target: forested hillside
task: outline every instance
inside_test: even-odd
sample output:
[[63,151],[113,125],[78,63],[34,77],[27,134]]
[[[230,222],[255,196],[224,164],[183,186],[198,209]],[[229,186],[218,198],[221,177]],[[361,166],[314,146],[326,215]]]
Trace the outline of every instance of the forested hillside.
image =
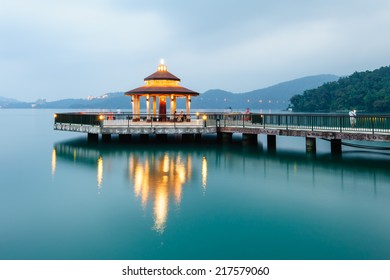
[[294,95],[290,100],[294,111],[303,112],[331,112],[343,110],[355,109],[359,111],[381,113],[390,112],[390,67],[388,66],[372,71],[360,72],[356,72],[350,76],[341,78],[337,81],[327,83],[315,89],[308,90],[304,91],[303,95]]

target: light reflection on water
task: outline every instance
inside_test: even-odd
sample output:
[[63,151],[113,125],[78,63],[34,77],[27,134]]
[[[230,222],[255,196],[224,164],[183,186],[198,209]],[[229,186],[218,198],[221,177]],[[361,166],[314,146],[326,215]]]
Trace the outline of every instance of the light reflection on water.
[[[135,197],[140,199],[142,207],[144,211],[149,203],[153,204],[154,224],[153,229],[162,234],[165,228],[168,215],[169,203],[172,199],[176,207],[180,206],[182,195],[183,187],[188,181],[192,180],[192,154],[184,154],[180,151],[167,152],[161,151],[156,151],[148,153],[137,150],[126,154],[128,165],[127,169],[129,182],[132,182]],[[81,146],[65,144],[58,144],[53,148],[52,155],[52,175],[55,175],[57,163],[57,158],[68,159],[72,158],[74,162],[81,162],[92,164],[96,159],[97,173],[97,186],[99,193],[103,186],[104,170],[104,157],[111,155],[106,155],[97,149],[90,148],[87,146]],[[205,193],[207,184],[207,157],[203,156],[201,162],[201,168],[202,188]]]
[[103,158],[100,156],[97,161],[97,185],[99,190],[101,189],[103,180]]
[[129,166],[128,170],[129,174],[129,178],[134,184],[134,192],[136,197],[140,197],[142,202],[142,207],[145,209],[149,200],[153,203],[154,215],[154,228],[158,233],[163,233],[168,215],[169,196],[173,196],[175,204],[179,206],[181,201],[182,189],[187,180],[191,180],[192,164],[191,154],[184,157],[179,153],[170,154],[166,153],[154,153],[148,154],[143,157],[139,153],[129,154]]

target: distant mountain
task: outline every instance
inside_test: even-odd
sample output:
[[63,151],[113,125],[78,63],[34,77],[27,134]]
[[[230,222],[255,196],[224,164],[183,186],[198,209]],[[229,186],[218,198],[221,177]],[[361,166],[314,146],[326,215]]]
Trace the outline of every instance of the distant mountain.
[[233,109],[242,109],[246,108],[257,109],[285,109],[288,107],[290,98],[294,95],[302,93],[306,90],[316,88],[324,84],[332,81],[336,81],[339,77],[334,75],[315,75],[301,78],[286,82],[280,83],[276,85],[262,89],[260,89],[245,93],[233,93],[221,90],[210,90],[202,94],[198,97],[192,100],[192,108],[221,109],[232,107]]
[[341,78],[337,81],[327,83],[315,89],[307,90],[302,94],[293,96],[291,99],[294,111],[318,112],[345,111],[352,109],[360,111],[379,113],[390,113],[390,65],[373,71],[356,72],[349,76]]
[[21,102],[15,99],[9,98],[8,98],[0,96],[0,107],[5,107],[9,104],[14,103],[18,103]]
[[[234,110],[241,110],[246,108],[255,109],[285,109],[288,107],[290,98],[294,95],[302,93],[306,90],[315,88],[332,81],[336,81],[338,77],[334,75],[316,75],[302,78],[282,83],[266,88],[244,93],[234,93],[218,89],[209,90],[197,97],[192,99],[191,109],[226,109],[230,107]],[[87,99],[66,99],[50,102],[43,100],[39,100],[33,103],[21,102],[11,102],[1,107],[5,108],[38,108],[73,109],[109,109],[113,110],[118,109],[131,109],[131,102],[129,96],[124,96],[124,92],[117,92],[115,93],[110,93],[97,97],[91,97]],[[185,108],[185,99],[181,98],[177,100],[177,108]],[[145,102],[141,102],[141,108],[145,109]]]
[[50,109],[115,109],[119,108],[130,109],[131,105],[129,97],[124,96],[123,92],[118,92],[114,93],[110,93],[97,97],[92,97],[85,99],[65,99],[49,102],[43,99],[38,100],[35,102],[22,102],[18,101],[14,102],[4,103],[3,108],[27,108]]
[[75,109],[79,108],[90,109],[115,109],[119,108],[124,109],[131,109],[131,104],[129,96],[124,96],[124,92],[117,92],[115,93],[108,93],[98,97],[86,99],[67,99],[56,101],[46,103],[37,105],[36,108],[56,108]]

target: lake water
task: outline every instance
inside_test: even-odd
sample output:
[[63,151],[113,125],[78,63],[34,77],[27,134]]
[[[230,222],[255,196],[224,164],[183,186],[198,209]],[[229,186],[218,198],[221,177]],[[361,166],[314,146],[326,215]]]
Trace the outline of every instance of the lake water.
[[54,110],[0,110],[1,141],[0,150],[1,177],[0,198],[0,259],[244,259],[390,259],[390,154],[345,148],[341,158],[331,158],[329,142],[317,140],[317,156],[306,155],[304,138],[277,137],[277,153],[268,153],[265,136],[259,136],[259,146],[245,148],[239,141],[229,145],[219,145],[208,139],[201,144],[179,144],[173,140],[164,145],[151,141],[145,144],[135,140],[123,145],[114,139],[110,144],[87,144],[86,135],[52,130]]

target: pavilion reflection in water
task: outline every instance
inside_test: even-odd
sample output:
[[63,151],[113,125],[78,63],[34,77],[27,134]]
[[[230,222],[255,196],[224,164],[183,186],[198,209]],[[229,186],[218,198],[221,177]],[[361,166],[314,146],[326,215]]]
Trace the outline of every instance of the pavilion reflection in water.
[[[168,216],[170,202],[173,202],[176,206],[180,206],[182,195],[184,185],[193,179],[193,160],[191,154],[186,154],[170,151],[172,152],[162,152],[146,153],[130,152],[126,155],[128,159],[127,170],[127,176],[134,190],[135,197],[140,198],[144,211],[151,202],[153,207],[154,224],[153,229],[160,233],[164,232]],[[56,171],[58,158],[65,158],[74,162],[85,164],[96,167],[96,175],[98,194],[103,187],[104,169],[105,157],[109,158],[110,154],[104,155],[99,150],[82,147],[61,144],[54,147],[52,153],[52,161],[51,168],[53,178]],[[207,157],[204,155],[201,160],[201,186],[205,193],[207,182]],[[196,175],[197,179],[200,176]]]
[[[161,233],[164,231],[168,215],[170,200],[173,200],[178,207],[181,201],[183,188],[186,183],[191,181],[193,169],[192,164],[192,158],[190,154],[184,156],[180,153],[153,153],[145,157],[134,154],[129,155],[128,169],[129,179],[134,182],[134,188],[135,196],[140,198],[144,210],[150,200],[153,204],[154,222],[154,229]],[[207,162],[205,156],[202,161],[202,187],[206,188]]]

